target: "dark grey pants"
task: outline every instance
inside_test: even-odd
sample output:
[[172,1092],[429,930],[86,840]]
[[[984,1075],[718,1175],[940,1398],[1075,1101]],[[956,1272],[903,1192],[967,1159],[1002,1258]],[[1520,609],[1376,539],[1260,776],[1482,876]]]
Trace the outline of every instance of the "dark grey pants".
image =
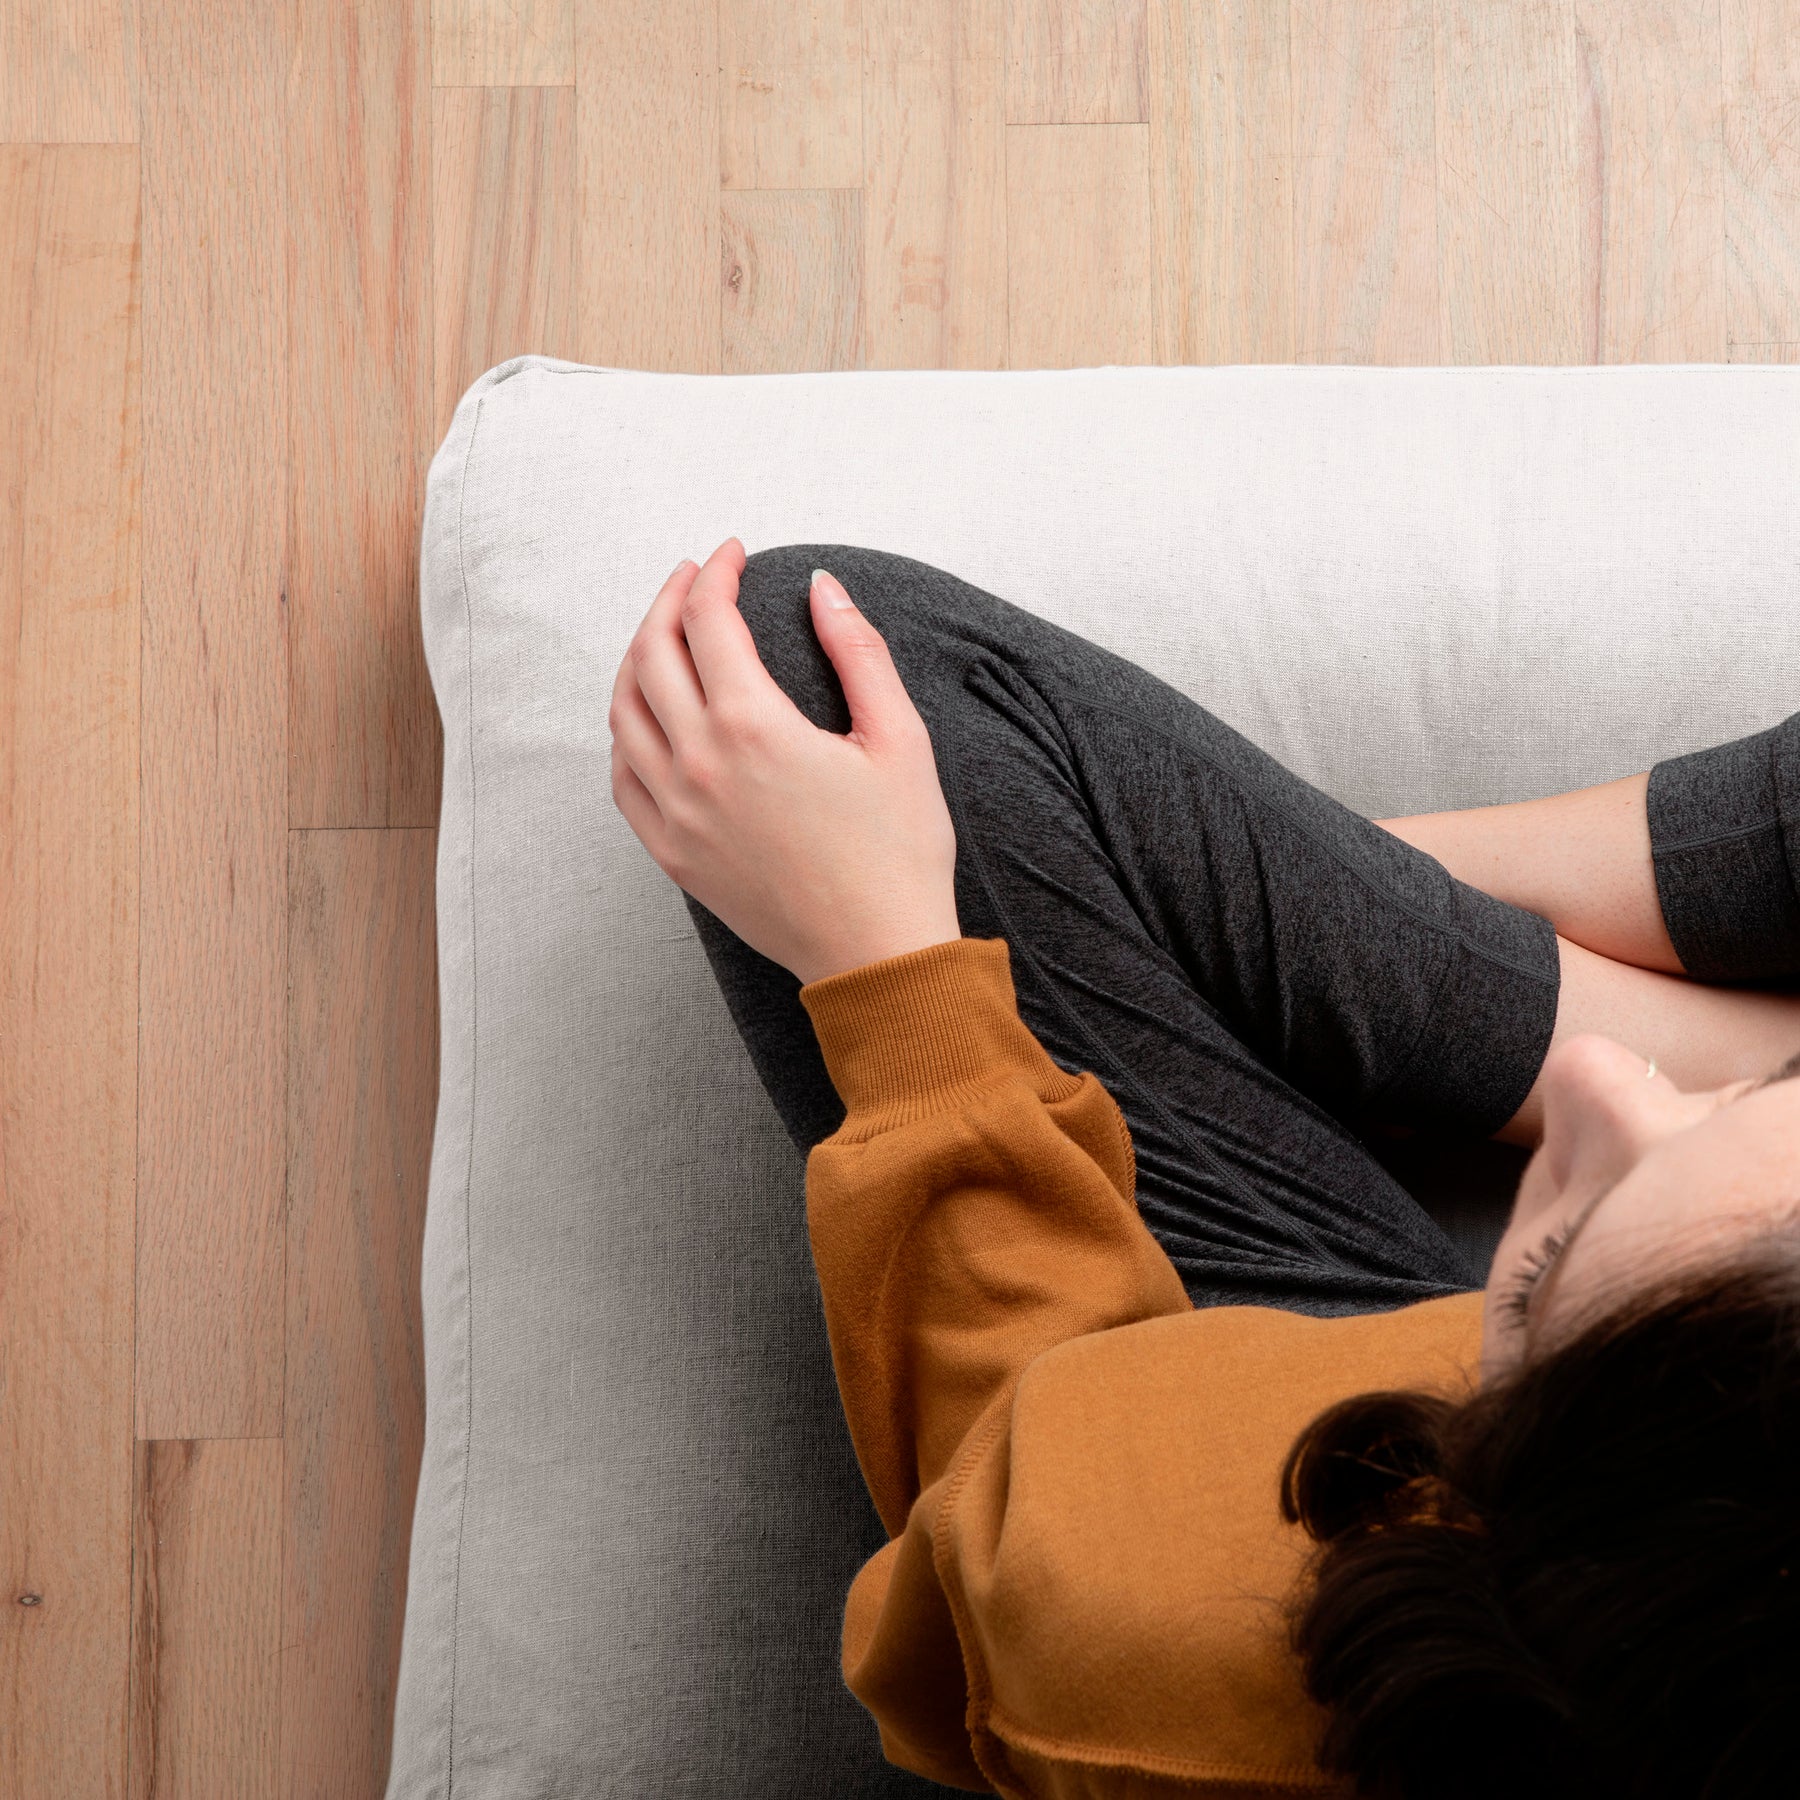
[[[1060,1067],[1097,1074],[1124,1112],[1136,1146],[1139,1210],[1198,1304],[1253,1303],[1324,1315],[1379,1310],[1480,1285],[1474,1269],[1365,1141],[1383,1123],[1488,1138],[1524,1103],[1549,1045],[1560,987],[1556,935],[1548,920],[1491,897],[1314,787],[1158,677],[1095,644],[928,565],[863,547],[798,544],[749,557],[739,602],[768,670],[817,726],[848,730],[843,693],[810,625],[810,570],[830,568],[883,635],[929,731],[957,836],[956,897],[964,935],[1006,939],[1022,1017]],[[1800,913],[1789,860],[1800,855],[1800,714],[1778,731],[1658,765],[1649,794],[1661,898],[1683,965],[1709,979],[1768,979],[1800,970]],[[793,975],[746,945],[689,896],[688,906],[734,1021],[786,1127],[803,1153],[843,1120]]]

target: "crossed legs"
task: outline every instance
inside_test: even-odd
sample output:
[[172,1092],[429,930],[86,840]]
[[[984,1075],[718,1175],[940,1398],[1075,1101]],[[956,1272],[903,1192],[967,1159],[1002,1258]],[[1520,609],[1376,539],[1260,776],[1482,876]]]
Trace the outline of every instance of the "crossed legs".
[[[1494,833],[1520,821],[1511,808],[1379,823],[1344,808],[1150,672],[942,570],[862,546],[789,544],[748,558],[739,603],[769,671],[816,725],[847,729],[842,694],[811,629],[806,591],[813,566],[831,568],[882,633],[930,731],[958,837],[957,905],[965,934],[1006,939],[1021,1016],[1062,1068],[1094,1071],[1118,1101],[1134,1141],[1138,1211],[1173,1261],[1196,1304],[1255,1303],[1323,1314],[1381,1309],[1480,1284],[1478,1272],[1370,1151],[1363,1131],[1395,1126],[1532,1143],[1542,1124],[1533,1085],[1556,1032],[1599,1031],[1641,1048],[1684,1085],[1724,1081],[1780,1060],[1762,1049],[1793,1026],[1789,1000],[1702,986],[1589,949],[1540,894],[1514,900],[1456,872],[1471,844],[1508,870],[1552,868],[1552,858],[1510,850]],[[748,949],[691,898],[688,906],[735,1023],[797,1148],[806,1153],[843,1119],[791,974]]]
[[[1664,922],[1652,860],[1646,806],[1649,773],[1645,772],[1570,792],[1517,803],[1375,821],[1386,830],[1436,858],[1460,880],[1551,920],[1557,931],[1562,978],[1552,1044],[1584,1032],[1599,1033],[1635,1048],[1684,1090],[1706,1089],[1759,1075],[1800,1048],[1800,992],[1711,985],[1688,978]],[[1533,1147],[1542,1139],[1543,1106],[1541,1077],[1513,1118],[1492,1136],[1504,1142]]]

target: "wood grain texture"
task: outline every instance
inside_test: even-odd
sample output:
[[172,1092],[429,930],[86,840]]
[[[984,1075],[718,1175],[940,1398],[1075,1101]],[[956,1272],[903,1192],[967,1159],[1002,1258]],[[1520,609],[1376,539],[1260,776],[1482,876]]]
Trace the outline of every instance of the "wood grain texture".
[[1437,203],[1434,140],[1433,0],[1292,0],[1291,48],[1296,361],[1371,365],[1432,364],[1441,361],[1437,253]]
[[1147,360],[1162,363],[1286,362],[1295,359],[1295,300],[1289,28],[1288,9],[1262,0],[1148,0],[1149,141],[1154,343]]
[[1005,0],[864,0],[865,54],[863,73],[863,265],[865,365],[874,368],[1003,368],[1007,366],[1005,175]]
[[577,18],[581,327],[583,360],[605,366],[699,373],[720,371],[718,36],[714,0],[613,0],[581,8]]
[[206,1441],[157,1441],[138,1444],[134,1480],[131,1759],[129,1792],[133,1800],[164,1800],[164,1796],[231,1796],[233,1800],[273,1800],[278,1791],[280,1718],[279,1601],[282,1443],[277,1437]]
[[719,88],[719,184],[724,189],[856,188],[862,180],[861,96],[862,0],[717,0]]
[[722,368],[725,373],[768,373],[862,367],[861,195],[855,190],[732,193],[721,197]]
[[294,10],[294,78],[287,120],[290,458],[288,580],[290,689],[289,808],[293,825],[430,825],[436,818],[441,776],[441,731],[425,665],[418,613],[417,562],[426,469],[435,446],[431,373],[428,0],[366,6],[351,0],[319,0]]
[[[419,1442],[418,1241],[435,1085],[430,843],[437,737],[413,633],[420,474],[457,392],[481,367],[528,347],[634,368],[1021,367],[1141,361],[1393,361],[1800,360],[1800,0],[1120,0],[727,0],[722,41],[716,0],[157,0],[10,0],[0,0],[0,140],[86,140],[0,156],[0,1059],[0,1794],[380,1796]],[[289,650],[299,684],[293,823],[402,826],[288,833]],[[130,350],[141,107],[142,373]],[[282,597],[291,520],[304,610],[290,638]],[[133,1331],[139,1429],[155,1440],[131,1467]]]
[[576,360],[579,352],[576,191],[576,106],[573,88],[461,88],[441,89],[434,94],[432,136],[435,435],[441,441],[461,394],[480,373],[511,356],[531,351]]
[[379,1795],[385,1777],[401,1631],[413,1500],[423,1439],[423,1360],[418,1275],[439,1069],[434,918],[435,832],[384,830],[295,832],[291,882],[290,1116],[286,1508],[283,1603],[285,1793]]
[[1600,267],[1597,359],[1606,363],[1725,361],[1726,339],[1719,0],[1640,0],[1628,11],[1604,0],[1575,0],[1574,36],[1591,131],[1598,140],[1597,221],[1591,226]]
[[573,0],[432,0],[432,81],[439,86],[569,85],[574,81]]
[[1524,0],[1496,7],[1481,0],[1439,0],[1436,125],[1443,350],[1448,362],[1551,365],[1600,361],[1602,347],[1603,149],[1596,92],[1577,50],[1573,9],[1563,0]]
[[1800,0],[1720,0],[1723,82],[1727,338],[1731,360],[1800,362]]
[[0,148],[0,430],[7,448],[0,490],[0,1564],[0,1794],[117,1794],[123,1790],[129,1602],[133,1206],[138,934],[137,800],[140,433],[138,167],[134,148]]
[[1008,0],[1006,119],[1012,123],[1142,123],[1148,119],[1147,0]]
[[1093,126],[1032,125],[1007,128],[1007,229],[1009,245],[1009,319],[1011,367],[1046,368],[1144,363],[1152,359],[1153,327],[1150,284],[1151,232],[1148,184],[1149,132],[1141,125]]
[[0,8],[0,142],[133,143],[138,139],[136,0],[7,0]]
[[277,1435],[281,1425],[286,681],[281,581],[285,508],[282,117],[287,45],[258,0],[225,0],[201,13],[150,8],[143,31],[144,438],[141,819],[142,913],[136,1380],[138,1436],[186,1438]]

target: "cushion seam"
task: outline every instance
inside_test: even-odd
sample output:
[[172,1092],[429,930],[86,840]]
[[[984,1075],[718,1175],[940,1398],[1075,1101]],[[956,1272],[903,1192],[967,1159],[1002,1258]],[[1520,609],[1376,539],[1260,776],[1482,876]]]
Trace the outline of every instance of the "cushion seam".
[[469,1124],[464,1191],[465,1338],[464,1355],[465,1410],[455,1562],[452,1580],[452,1615],[450,1641],[449,1698],[446,1717],[445,1800],[453,1796],[455,1775],[454,1738],[459,1660],[461,1577],[472,1447],[473,1277],[472,1254],[472,1187],[478,1083],[479,1037],[478,1006],[478,953],[475,886],[477,817],[473,685],[473,618],[466,564],[466,501],[469,471],[486,395],[477,399],[459,487],[457,526],[458,569],[465,614],[465,724],[469,775],[468,898],[470,945],[470,1059]]

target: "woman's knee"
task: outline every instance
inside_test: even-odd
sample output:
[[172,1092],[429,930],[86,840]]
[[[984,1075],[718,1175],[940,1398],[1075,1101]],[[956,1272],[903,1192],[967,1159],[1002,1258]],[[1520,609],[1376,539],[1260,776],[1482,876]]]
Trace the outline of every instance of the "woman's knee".
[[739,608],[769,673],[814,725],[840,733],[849,730],[849,715],[836,674],[813,629],[810,598],[812,569],[823,566],[839,579],[863,613],[887,641],[899,671],[918,705],[941,671],[960,662],[961,637],[942,598],[943,574],[911,559],[855,546],[801,544],[772,547],[748,556],[739,584]]
[[815,725],[838,731],[848,730],[848,719],[840,688],[811,624],[809,591],[812,563],[805,560],[805,546],[784,546],[749,554],[739,581],[738,607],[768,673]]

